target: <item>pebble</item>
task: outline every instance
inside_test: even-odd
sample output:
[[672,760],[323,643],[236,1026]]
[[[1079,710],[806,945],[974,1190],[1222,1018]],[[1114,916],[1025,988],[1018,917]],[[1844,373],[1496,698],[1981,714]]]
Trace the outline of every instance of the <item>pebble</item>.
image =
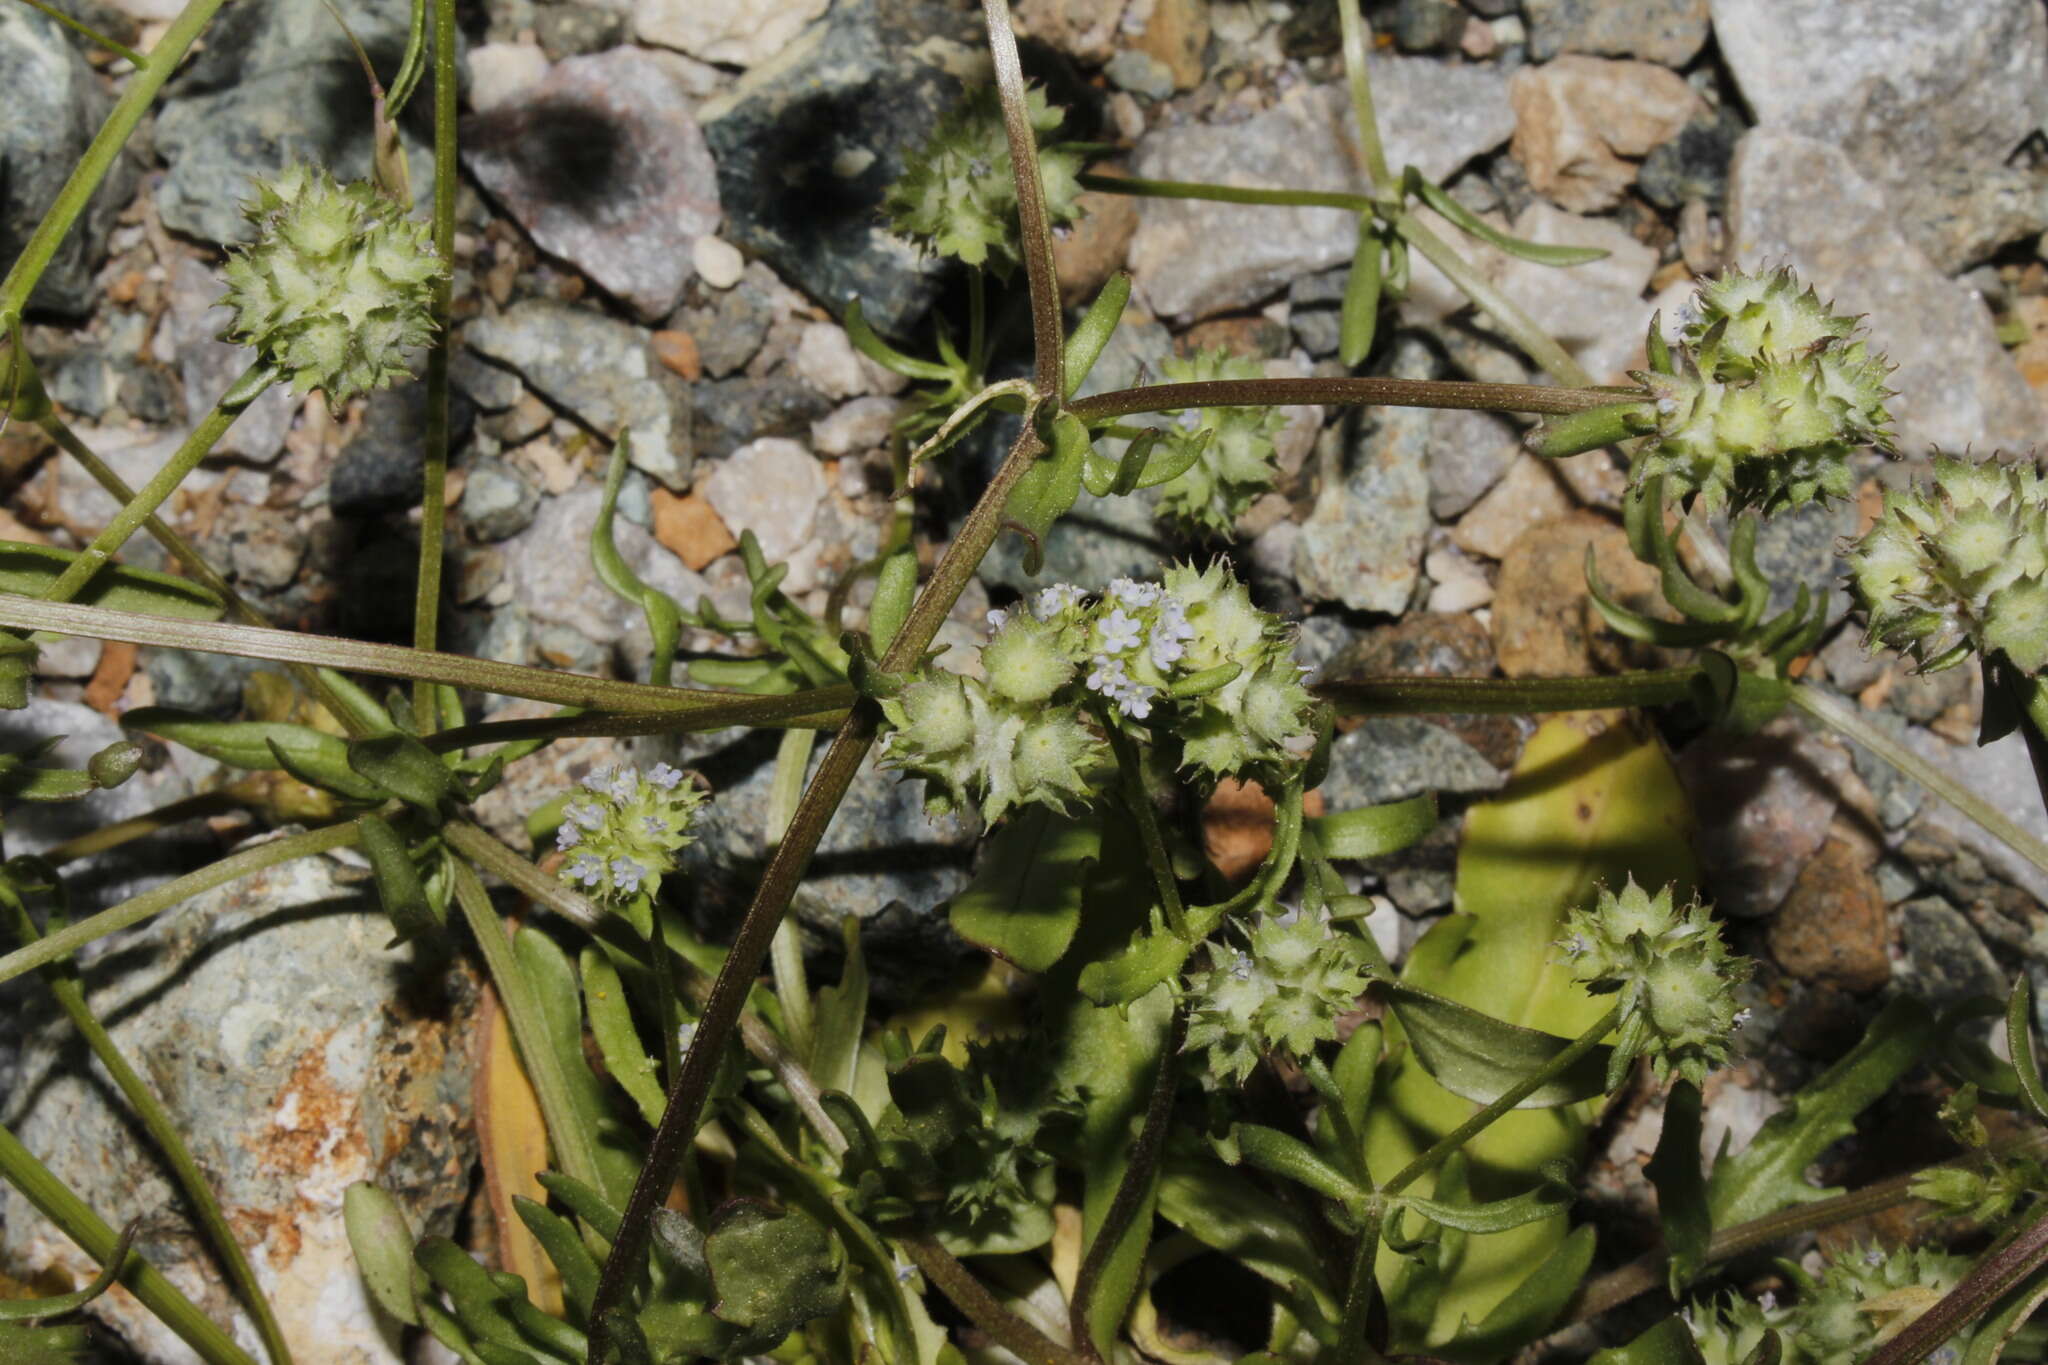
[[2048,226],[2048,174],[2026,166],[1949,166],[1938,168],[1913,183],[1892,192],[1892,201],[1902,206],[1901,228],[1944,273],[1955,274],[1993,255],[2002,246],[2036,235]]
[[1624,604],[1640,611],[1661,600],[1655,571],[1635,560],[1620,527],[1591,513],[1576,512],[1532,526],[1506,551],[1495,587],[1492,627],[1494,649],[1501,671],[1509,677],[1592,675],[1598,671],[1598,648],[1619,643],[1591,603],[1584,569],[1589,545],[1593,550],[1604,585]]
[[1504,560],[1517,541],[1533,527],[1569,514],[1575,504],[1550,462],[1520,450],[1511,458],[1506,475],[1466,512],[1451,531],[1453,541],[1462,551],[1497,560]]
[[671,371],[686,380],[695,380],[702,375],[702,363],[694,337],[686,331],[664,329],[655,331],[650,338],[650,344],[657,359]]
[[679,558],[691,571],[701,571],[711,563],[737,547],[738,541],[706,496],[696,492],[680,497],[664,490],[657,490],[653,498],[653,533],[656,539]]
[[831,401],[789,375],[779,374],[760,379],[735,377],[699,383],[691,388],[696,406],[694,436],[699,454],[706,459],[721,459],[756,437],[800,437],[831,410]]
[[1116,53],[1105,66],[1104,75],[1117,89],[1156,102],[1171,98],[1176,88],[1175,72],[1165,63],[1145,52],[1126,48]]
[[1497,413],[1454,410],[1440,410],[1431,414],[1427,456],[1431,513],[1440,521],[1449,521],[1467,510],[1501,479],[1514,463],[1520,451],[1520,438],[1514,427]]
[[[1330,427],[1323,436],[1327,476],[1294,550],[1294,570],[1303,596],[1316,601],[1339,601],[1351,609],[1397,614],[1406,608],[1414,591],[1430,520],[1427,463],[1432,414],[1417,408],[1368,409],[1354,422]],[[1427,350],[1410,340],[1399,347],[1392,368],[1398,377],[1426,377],[1430,370]]]
[[1685,68],[1706,44],[1710,20],[1710,0],[1522,0],[1522,10],[1529,34],[1530,58],[1545,63],[1561,53],[1586,53],[1640,58],[1674,68]]
[[746,264],[744,257],[738,249],[717,236],[706,234],[697,238],[692,245],[692,262],[698,276],[708,288],[721,291],[730,289],[739,283],[745,272]]
[[[251,364],[252,352],[220,338],[220,333],[234,321],[231,309],[217,305],[226,289],[217,275],[198,259],[181,255],[170,265],[168,287],[169,310],[156,340],[156,358],[179,368],[187,412],[195,417],[206,413]],[[301,400],[288,385],[273,385],[242,410],[214,450],[262,465],[276,461]]]
[[736,285],[718,292],[707,307],[684,310],[670,320],[670,326],[688,330],[697,341],[699,356],[705,372],[715,378],[723,378],[742,368],[758,353],[777,314],[776,296],[784,288],[768,267],[756,261],[745,266]]
[[1019,0],[1012,8],[1019,35],[1036,39],[1088,65],[1097,67],[1109,61],[1118,49],[1116,45],[1126,0]]
[[747,69],[788,50],[805,27],[824,13],[830,0],[641,0],[634,7],[636,34],[641,41],[679,50],[702,61]]
[[550,65],[547,55],[538,45],[514,42],[489,42],[469,48],[465,63],[468,76],[467,92],[471,109],[478,113],[487,112],[525,98],[546,79]]
[[1495,791],[1505,784],[1507,774],[1490,763],[1477,749],[1445,728],[1414,716],[1371,717],[1356,729],[1340,735],[1332,742],[1328,774],[1320,789],[1330,810],[1341,811],[1406,799],[1427,791],[1443,793],[1481,793]]
[[[423,383],[409,382],[373,392],[365,403],[361,426],[339,455],[329,475],[330,504],[337,517],[373,517],[416,505],[423,496],[428,397]],[[450,441],[456,447],[467,435],[474,414],[466,402],[451,394]]]
[[[1350,261],[1356,245],[1356,215],[1338,209],[1260,207],[1149,198],[1142,202],[1128,258],[1139,290],[1156,315],[1191,319],[1257,303],[1300,276]],[[1363,188],[1354,169],[1350,106],[1344,87],[1337,83],[1294,90],[1272,108],[1239,122],[1184,125],[1150,132],[1139,142],[1132,169],[1141,177],[1356,191]],[[1448,65],[1434,58],[1374,54],[1369,63],[1389,163],[1396,167],[1412,164],[1438,183],[1449,178],[1469,160],[1505,142],[1515,128],[1505,75],[1493,66]]]
[[1637,177],[1635,162],[1675,136],[1705,108],[1700,96],[1675,71],[1650,63],[1570,54],[1540,66],[1523,67],[1510,78],[1509,93],[1516,120],[1511,152],[1527,173],[1530,186],[1564,208],[1583,213],[1610,209]]
[[888,442],[901,406],[897,399],[879,396],[853,398],[810,425],[811,446],[819,455],[833,457],[857,454],[880,448]]
[[[1138,224],[1138,201],[1131,196],[1084,190],[1077,200],[1085,216],[1054,236],[1053,258],[1063,300],[1068,307],[1086,306],[1115,271],[1121,267]],[[1091,168],[1095,174],[1119,174],[1113,167],[1099,166]]]
[[[854,349],[845,330],[833,322],[814,322],[805,325],[797,344],[793,365],[797,377],[815,391],[835,401],[871,394],[882,387],[874,372],[880,369]],[[883,371],[890,379],[900,381],[902,377]]]
[[538,511],[541,499],[540,491],[516,465],[500,459],[480,458],[470,462],[461,510],[463,523],[473,535],[482,540],[492,542],[510,539],[531,524]]
[[1395,10],[1392,29],[1396,47],[1404,53],[1436,53],[1452,51],[1458,47],[1466,32],[1467,14],[1451,0],[1400,0]]
[[1901,988],[1918,997],[1939,1012],[1975,997],[1986,996],[2002,1002],[2009,988],[2009,980],[1966,917],[1942,897],[1932,896],[1904,903],[1898,911],[1905,952]]
[[666,63],[654,54],[627,47],[561,60],[521,100],[472,117],[462,124],[463,164],[544,250],[567,261],[649,321],[664,317],[676,306],[691,275],[693,242],[717,227],[721,213],[718,178],[708,146],[693,116],[694,102]]
[[1788,264],[1839,313],[1862,316],[1873,346],[1897,366],[1887,382],[1898,394],[1888,401],[1902,451],[1916,455],[1932,445],[1946,450],[2024,448],[2039,438],[2040,405],[1997,337],[1990,316],[1974,292],[1947,277],[1900,231],[1889,201],[1836,146],[1760,127],[1742,137],[1731,170],[1728,224],[1733,257],[1747,269]]
[[752,530],[768,562],[784,560],[808,541],[817,510],[827,493],[826,477],[817,459],[799,442],[780,437],[765,437],[746,444],[721,461],[700,488],[705,500],[735,536]]
[[1677,766],[1699,822],[1694,838],[1717,907],[1724,914],[1745,919],[1769,915],[1783,903],[1809,859],[1821,848],[1838,804],[1838,786],[1851,767],[1847,751],[1804,723],[1800,716],[1787,714],[1775,719],[1753,735],[1733,742],[1717,736],[1690,745],[1679,757]]
[[[503,542],[514,599],[537,625],[568,627],[598,645],[609,645],[633,630],[644,630],[640,610],[606,589],[591,563],[588,547],[601,500],[601,488],[586,482],[563,495],[544,499],[532,523],[525,530]],[[628,566],[645,582],[690,607],[711,589],[637,524],[620,517],[613,522],[614,539]]]
[[1654,147],[1643,160],[1634,183],[1638,193],[1650,203],[1665,209],[1677,209],[1690,200],[1703,200],[1716,209],[1724,203],[1727,191],[1729,162],[1746,125],[1734,108],[1724,105],[1716,112],[1694,116],[1675,136]]
[[[1919,727],[1906,727],[1900,738],[1924,758],[2037,839],[2048,841],[2048,818],[2023,737],[2016,732],[1985,746],[1954,742]],[[1957,844],[1976,855],[1995,873],[2048,903],[2048,874],[2008,849],[2002,842],[1940,799],[1928,801],[1915,830],[1930,827],[1949,835]]]
[[1891,979],[1887,902],[1867,861],[1851,842],[1830,837],[1800,872],[1770,925],[1769,938],[1772,960],[1796,978],[1858,992],[1874,990]]

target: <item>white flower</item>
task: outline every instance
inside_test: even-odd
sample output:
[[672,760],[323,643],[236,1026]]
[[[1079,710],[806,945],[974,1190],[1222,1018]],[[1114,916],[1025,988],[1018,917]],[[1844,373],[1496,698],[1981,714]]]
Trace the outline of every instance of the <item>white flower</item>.
[[564,813],[569,821],[586,829],[595,830],[601,827],[604,822],[604,810],[594,802],[568,805]]
[[630,894],[638,890],[641,882],[647,874],[647,869],[630,858],[620,857],[612,860],[611,871],[613,882],[618,890]]
[[1112,581],[1106,594],[1111,600],[1136,609],[1152,605],[1160,599],[1164,591],[1160,583],[1142,582],[1126,578],[1118,578]]
[[1121,661],[1111,659],[1103,655],[1096,655],[1093,660],[1093,669],[1083,682],[1091,690],[1113,698],[1120,689],[1129,682]]
[[582,830],[573,819],[567,820],[558,828],[556,843],[557,850],[566,850],[575,846],[582,840]]
[[1049,620],[1066,609],[1079,606],[1085,594],[1075,585],[1068,583],[1058,583],[1041,590],[1034,600],[1032,608],[1033,614],[1041,621]]
[[629,765],[619,769],[609,784],[609,794],[617,801],[623,803],[631,800],[635,795],[640,781],[637,769]]
[[1137,647],[1144,629],[1140,621],[1128,615],[1119,607],[1097,622],[1097,629],[1103,651],[1110,654],[1120,654]]
[[569,862],[566,873],[570,880],[591,887],[597,886],[603,878],[605,869],[603,861],[588,852],[579,854]]
[[1158,690],[1147,685],[1128,682],[1116,699],[1124,714],[1134,719],[1142,720],[1149,717],[1151,706],[1150,700]]
[[999,630],[1009,620],[1010,612],[1001,608],[991,608],[987,610],[985,618],[988,629],[992,632]]
[[608,767],[599,767],[590,772],[583,780],[583,785],[592,791],[607,795],[611,787],[612,769]]
[[683,772],[665,762],[658,762],[648,774],[648,780],[664,791],[673,790],[683,779]]

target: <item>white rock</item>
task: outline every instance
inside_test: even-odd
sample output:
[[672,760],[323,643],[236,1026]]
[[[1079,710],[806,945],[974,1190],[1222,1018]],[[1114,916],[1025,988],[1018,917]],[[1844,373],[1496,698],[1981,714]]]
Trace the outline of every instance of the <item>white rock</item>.
[[[502,544],[514,597],[539,624],[571,626],[602,645],[618,641],[641,619],[641,612],[608,590],[596,576],[587,549],[601,499],[601,489],[585,482],[565,494],[544,498],[531,525]],[[620,516],[613,521],[613,536],[623,558],[642,580],[693,607],[708,585],[640,526]]]
[[725,459],[702,485],[703,494],[735,536],[752,530],[769,562],[786,559],[806,542],[828,486],[819,461],[800,443],[786,438],[765,437],[741,447]]
[[809,387],[834,399],[841,400],[867,394],[871,388],[867,373],[845,330],[833,322],[819,321],[805,325],[797,345],[793,364],[797,374]]
[[718,237],[706,234],[697,238],[692,247],[692,260],[694,268],[707,287],[723,291],[736,285],[744,275],[745,261],[739,250],[731,244]]
[[1425,572],[1434,584],[1427,603],[1427,611],[1440,613],[1461,613],[1486,605],[1494,599],[1494,588],[1478,565],[1453,547],[1445,546],[1429,551],[1424,560]]
[[703,61],[742,67],[754,66],[783,51],[804,27],[827,11],[829,0],[641,0],[636,7],[638,37],[646,42],[677,49]]
[[1512,76],[1508,92],[1517,116],[1512,151],[1528,175],[1531,187],[1564,207],[1581,213],[1611,208],[1636,178],[1635,161],[1674,136],[1706,106],[1678,73],[1650,62],[1609,60],[1572,53],[1542,65],[1522,67]]
[[834,457],[860,453],[880,447],[887,441],[900,407],[896,400],[887,397],[870,396],[853,399],[811,425],[812,445],[817,454]]
[[493,42],[470,47],[466,58],[469,80],[468,92],[472,109],[481,112],[510,103],[524,95],[544,79],[550,66],[547,56],[538,46],[513,42]]

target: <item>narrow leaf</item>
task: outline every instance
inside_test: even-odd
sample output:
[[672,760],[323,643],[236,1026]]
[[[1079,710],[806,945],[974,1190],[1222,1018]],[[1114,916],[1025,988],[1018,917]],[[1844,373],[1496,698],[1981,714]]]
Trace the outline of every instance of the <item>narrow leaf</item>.
[[1382,260],[1383,246],[1370,213],[1360,213],[1358,221],[1357,242],[1345,288],[1340,315],[1339,358],[1347,368],[1355,368],[1368,357],[1375,339],[1382,288]]
[[1674,1296],[1679,1295],[1704,1263],[1712,1229],[1701,1157],[1701,1093],[1695,1085],[1682,1079],[1674,1084],[1666,1099],[1663,1123],[1656,1151],[1645,1173],[1657,1192],[1659,1213],[1665,1245],[1670,1255],[1670,1287]]
[[1404,801],[1345,811],[1305,820],[1305,830],[1313,834],[1324,856],[1332,858],[1361,859],[1376,858],[1411,846],[1420,841],[1436,826],[1438,811],[1435,793],[1425,793]]
[[[163,573],[111,563],[102,566],[71,600],[77,604],[184,619],[211,621],[221,617],[225,605],[211,592],[187,580]],[[0,541],[0,592],[40,598],[78,558],[77,552],[18,542]]]
[[1610,253],[1598,247],[1542,244],[1515,237],[1499,230],[1471,211],[1441,188],[1421,175],[1414,167],[1408,167],[1405,176],[1407,188],[1431,208],[1463,231],[1515,257],[1543,265],[1566,267],[1588,263],[1605,258]]
[[[1381,983],[1421,1065],[1441,1086],[1459,1096],[1485,1105],[1571,1045],[1574,1040],[1509,1023],[1401,981],[1388,980]],[[1523,1109],[1553,1108],[1606,1094],[1605,1077],[1610,1049],[1598,1046],[1563,1075],[1534,1092],[1517,1107]]]
[[1066,342],[1063,367],[1067,398],[1072,398],[1093,368],[1114,331],[1129,299],[1132,288],[1132,275],[1119,269],[1110,276]]
[[396,1321],[415,1326],[421,1324],[414,1293],[413,1235],[397,1202],[388,1192],[366,1180],[348,1186],[343,1199],[344,1227],[361,1276],[373,1302]]

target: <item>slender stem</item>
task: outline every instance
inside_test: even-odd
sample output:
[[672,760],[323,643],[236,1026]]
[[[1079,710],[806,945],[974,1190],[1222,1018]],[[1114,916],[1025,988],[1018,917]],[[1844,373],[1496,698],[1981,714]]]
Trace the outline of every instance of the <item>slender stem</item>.
[[[231,613],[246,625],[268,627],[271,621],[247,601],[183,536],[153,513],[144,521],[144,529],[201,585],[222,598]],[[39,420],[38,425],[110,495],[123,505],[133,502],[138,495],[114,469],[92,451],[54,411]],[[335,696],[325,678],[306,664],[294,662],[286,665],[300,686],[322,701],[332,715],[354,734],[360,727],[353,711]]]
[[41,0],[24,0],[33,8],[84,37],[88,40],[128,62],[139,71],[147,65],[148,59],[127,46],[79,21]]
[[1868,1365],[1916,1365],[1964,1326],[1976,1319],[2012,1289],[2048,1262],[2048,1201],[2035,1210],[2033,1218],[2011,1238],[1985,1255],[1944,1298],[1922,1314],[1869,1358]]
[[140,838],[144,838],[189,820],[246,809],[245,802],[228,792],[211,791],[179,799],[140,815],[99,827],[44,850],[39,856],[54,867],[116,848]]
[[[731,706],[750,699],[739,694],[702,689],[665,688],[495,662],[459,655],[267,628],[165,618],[147,614],[0,595],[0,626],[287,662],[296,661],[343,670],[407,679],[422,677],[480,691],[588,709],[641,714],[688,712],[704,708]],[[820,692],[818,710],[832,709],[834,693]],[[777,699],[753,698],[764,704]]]
[[1372,1309],[1377,1295],[1376,1265],[1386,1214],[1385,1203],[1377,1198],[1372,1200],[1353,1251],[1341,1313],[1336,1359],[1363,1360],[1373,1350],[1368,1335]]
[[1504,296],[1451,247],[1409,213],[1402,212],[1389,225],[1437,268],[1481,310],[1490,316],[1501,331],[1560,384],[1577,388],[1590,388],[1596,381],[1569,353],[1518,306]]
[[[450,315],[453,279],[456,193],[458,186],[456,32],[454,0],[433,0],[434,146],[433,241],[443,269],[433,285],[432,310],[436,336],[427,356],[425,458],[413,638],[416,649],[433,650],[438,642],[438,612],[442,583],[449,435],[449,369],[452,334]],[[415,733],[425,736],[434,732],[438,718],[433,683],[416,679],[411,692]]]
[[1556,387],[1356,376],[1350,377],[1221,380],[1160,384],[1105,392],[1069,402],[1065,410],[1090,423],[1133,414],[1203,407],[1297,405],[1369,405],[1570,415],[1639,395],[1634,389]]
[[1067,391],[1063,380],[1064,332],[1043,184],[1039,169],[1035,133],[1029,116],[1023,75],[1007,0],[982,0],[992,64],[1010,153],[1019,218],[1020,243],[1028,281],[1034,344],[1034,382],[1037,392],[1055,401]]
[[152,516],[207,455],[254,395],[245,392],[266,366],[260,361],[251,364],[228,390],[239,400],[231,403],[223,398],[188,434],[180,447],[105,527],[42,596],[46,602],[65,602],[74,597],[144,523]]
[[353,844],[357,834],[353,820],[270,840],[242,850],[194,872],[165,883],[0,957],[0,983],[67,956],[82,946],[146,920],[194,896],[279,864]]
[[1867,720],[1855,706],[1809,683],[1794,683],[1790,689],[1790,701],[1801,710],[1874,754],[1957,809],[2036,867],[2048,872],[2048,846],[1946,773]]
[[[109,1033],[93,1013],[72,963],[46,964],[41,973],[63,1010],[154,1142],[250,1316],[272,1365],[290,1365],[291,1355],[274,1312],[211,1187],[162,1104],[123,1055]],[[10,913],[16,935],[28,944],[41,937],[25,908],[11,896],[0,897]]]
[[477,876],[465,862],[453,862],[456,899],[476,941],[518,1047],[520,1059],[533,1088],[557,1162],[563,1172],[595,1189],[605,1188],[590,1135],[579,1120],[557,1054],[549,1043],[540,1000],[517,960],[511,938]]
[[19,317],[71,226],[85,208],[154,99],[224,0],[188,0],[131,79],[0,285],[0,319]]
[[994,1342],[1030,1365],[1089,1365],[1088,1359],[1054,1341],[1036,1327],[1009,1311],[949,1252],[932,1238],[914,1235],[897,1235],[895,1239],[919,1270],[971,1322]]
[[1134,745],[1115,722],[1104,717],[1099,726],[1108,737],[1118,768],[1124,802],[1139,830],[1141,845],[1155,884],[1166,921],[1174,935],[1191,942],[1186,914],[1170,859]]
[[1176,1010],[1161,1052],[1143,1124],[1117,1188],[1077,1276],[1070,1308],[1070,1332],[1078,1348],[1091,1360],[1100,1361],[1091,1326],[1095,1298],[1108,1263],[1142,1214],[1146,1216],[1172,1111],[1186,1022],[1184,1013]]
[[[800,1055],[810,1055],[814,1024],[812,1005],[798,927],[794,921],[786,917],[777,928],[771,944],[771,969],[786,1031],[792,1046]],[[771,778],[766,821],[769,851],[780,843],[798,803],[816,735],[795,729],[784,732]]]
[[627,715],[597,713],[478,723],[438,732],[422,741],[433,751],[446,752],[484,745],[534,739],[688,733],[743,725],[755,728],[783,727],[810,730],[835,728],[842,722],[853,696],[850,687],[837,686],[791,694],[759,696],[716,694],[732,700],[681,711]]
[[1392,188],[1392,180],[1376,118],[1367,63],[1369,35],[1358,11],[1358,0],[1338,0],[1343,53],[1348,85],[1361,148],[1365,157],[1365,170],[1375,188],[1383,193]]
[[1184,199],[1284,207],[1327,207],[1356,212],[1372,212],[1377,202],[1369,195],[1348,192],[1241,186],[1209,183],[1081,174],[1078,178],[1083,189],[1139,197]]
[[1664,705],[1687,700],[1703,675],[1698,665],[1665,670],[1645,671],[1586,678],[1529,678],[1525,679],[1388,677],[1332,680],[1313,685],[1311,692],[1334,705],[1339,715],[1445,714],[1521,714]]
[[[27,1149],[10,1130],[0,1126],[0,1172],[38,1210],[93,1259],[102,1264],[114,1258],[121,1236]],[[255,1361],[139,1253],[130,1253],[130,1265],[118,1279],[143,1305],[211,1365],[256,1365]]]

